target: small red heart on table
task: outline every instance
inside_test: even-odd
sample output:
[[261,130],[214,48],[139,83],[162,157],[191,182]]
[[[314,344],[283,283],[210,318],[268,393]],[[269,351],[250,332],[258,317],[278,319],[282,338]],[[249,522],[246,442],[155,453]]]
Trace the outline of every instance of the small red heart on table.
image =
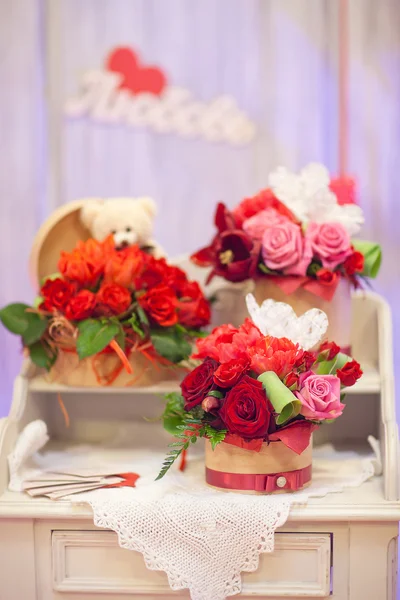
[[157,67],[142,67],[139,63],[138,57],[133,50],[127,47],[120,47],[112,51],[107,59],[106,68],[111,71],[122,75],[122,80],[118,89],[126,89],[130,91],[134,94],[138,94],[146,92],[156,95],[160,95],[167,84],[166,78],[163,72]]

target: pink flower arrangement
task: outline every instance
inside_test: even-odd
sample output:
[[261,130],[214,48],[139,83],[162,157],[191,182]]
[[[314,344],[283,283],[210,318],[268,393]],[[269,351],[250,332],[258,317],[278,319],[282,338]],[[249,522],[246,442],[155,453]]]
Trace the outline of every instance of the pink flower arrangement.
[[[326,169],[320,165],[312,165],[299,176],[280,172],[273,174],[272,180],[276,185],[260,192],[253,197],[246,198],[230,212],[222,203],[218,205],[215,221],[219,232],[210,245],[193,254],[191,259],[200,266],[211,266],[212,270],[208,280],[217,275],[234,282],[265,277],[271,278],[285,293],[290,294],[302,287],[326,300],[331,300],[341,279],[347,279],[355,289],[360,286],[363,278],[376,276],[380,268],[381,252],[379,245],[364,241],[351,240],[350,234],[357,230],[363,219],[361,210],[355,203],[355,182],[349,178],[330,179]],[[224,212],[224,224],[229,223],[228,230],[222,230],[220,216]]]

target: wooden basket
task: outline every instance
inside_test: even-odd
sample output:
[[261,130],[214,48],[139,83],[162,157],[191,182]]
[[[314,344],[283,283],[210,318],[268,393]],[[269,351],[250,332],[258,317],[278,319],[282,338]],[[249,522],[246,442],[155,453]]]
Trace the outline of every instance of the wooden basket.
[[327,314],[329,325],[325,338],[338,344],[344,352],[351,353],[351,323],[352,317],[351,306],[351,287],[349,282],[341,278],[335,294],[331,301],[325,300],[301,287],[290,295],[285,294],[280,287],[273,283],[272,278],[261,278],[255,282],[254,295],[260,305],[264,299],[270,298],[276,301],[284,302],[290,305],[298,316],[301,315],[311,308],[317,308],[323,311]]
[[206,439],[206,451],[205,455],[206,471],[206,483],[221,490],[260,494],[266,494],[299,491],[311,483],[312,459],[312,441],[303,453],[299,455],[292,451],[280,441],[263,444],[260,452],[245,449],[237,446],[222,442],[213,451],[210,442]]

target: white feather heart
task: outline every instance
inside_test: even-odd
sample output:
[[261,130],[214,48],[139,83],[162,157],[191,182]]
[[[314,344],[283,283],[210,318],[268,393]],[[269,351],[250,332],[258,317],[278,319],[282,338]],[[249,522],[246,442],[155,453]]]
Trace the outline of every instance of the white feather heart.
[[328,328],[328,319],[326,314],[322,311],[318,309],[311,309],[302,315],[298,317],[290,305],[282,302],[276,302],[271,299],[265,299],[260,307],[252,294],[247,294],[246,299],[246,303],[249,314],[254,323],[264,335],[270,335],[278,338],[282,337],[286,337],[294,343],[298,343],[304,350],[308,350],[312,348],[322,339]]

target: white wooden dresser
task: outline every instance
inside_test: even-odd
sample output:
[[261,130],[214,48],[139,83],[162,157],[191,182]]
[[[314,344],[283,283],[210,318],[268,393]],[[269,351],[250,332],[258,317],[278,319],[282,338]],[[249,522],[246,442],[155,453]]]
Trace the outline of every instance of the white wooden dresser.
[[[392,600],[396,599],[398,522],[400,518],[398,450],[398,432],[395,417],[391,340],[391,320],[389,308],[380,296],[368,293],[353,296],[353,354],[362,364],[366,375],[350,391],[344,415],[337,423],[322,429],[316,443],[330,441],[353,449],[364,443],[369,433],[380,439],[384,473],[356,489],[311,500],[306,505],[293,508],[284,527],[277,531],[275,553],[262,555],[258,572],[243,575],[243,598],[330,598],[334,600]],[[188,592],[171,592],[164,572],[147,571],[141,554],[119,548],[115,533],[94,527],[91,510],[87,505],[73,505],[66,501],[54,502],[8,491],[7,457],[23,427],[38,417],[47,423],[52,443],[57,447],[85,442],[100,443],[121,428],[129,432],[129,424],[142,419],[144,405],[148,416],[160,414],[161,402],[157,395],[164,390],[163,386],[140,389],[104,389],[94,390],[69,388],[47,383],[28,363],[16,380],[10,415],[0,422],[0,600],[122,600],[127,597],[148,600],[172,597],[189,597]],[[71,428],[65,428],[56,397],[59,390],[70,415]]]

